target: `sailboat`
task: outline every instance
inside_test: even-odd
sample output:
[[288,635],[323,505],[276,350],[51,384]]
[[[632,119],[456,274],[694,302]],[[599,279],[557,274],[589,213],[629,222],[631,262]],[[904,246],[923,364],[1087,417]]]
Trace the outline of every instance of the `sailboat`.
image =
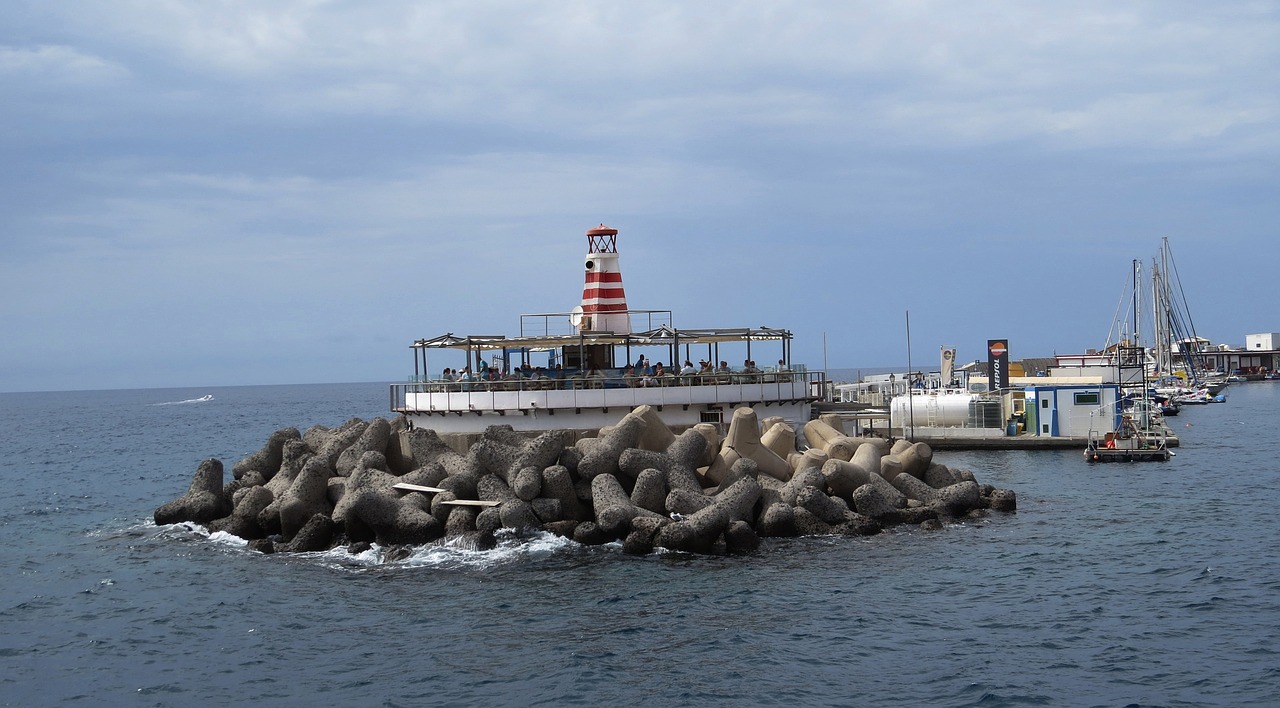
[[1222,373],[1208,371],[1204,349],[1208,341],[1198,336],[1185,297],[1167,237],[1163,237],[1159,256],[1153,260],[1152,279],[1152,300],[1154,316],[1154,375],[1156,392],[1176,403],[1198,404],[1226,400],[1220,393],[1229,384]]
[[1115,345],[1113,358],[1116,368],[1116,380],[1120,390],[1115,405],[1097,411],[1097,427],[1093,423],[1096,417],[1092,416],[1084,457],[1089,462],[1168,461],[1172,455],[1168,445],[1169,432],[1159,408],[1152,398],[1148,350],[1141,342],[1141,262],[1135,259],[1132,263],[1131,337],[1125,337]]

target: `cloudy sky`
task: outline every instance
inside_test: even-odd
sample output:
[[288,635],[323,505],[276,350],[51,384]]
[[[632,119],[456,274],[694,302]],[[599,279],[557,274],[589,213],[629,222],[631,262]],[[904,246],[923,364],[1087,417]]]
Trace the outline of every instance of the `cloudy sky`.
[[523,2],[396,2],[114,0],[49,3],[9,1],[0,21],[0,391],[400,380],[414,371],[409,342],[445,333],[516,333],[521,312],[566,312],[579,302],[586,229],[602,222],[617,228],[628,301],[633,308],[674,310],[677,327],[774,326],[796,331],[795,360],[853,369],[905,362],[905,312],[916,362],[936,360],[939,345],[957,346],[962,362],[983,357],[987,338],[1008,337],[1013,358],[1077,352],[1104,344],[1135,258],[1149,260],[1168,237],[1200,335],[1242,347],[1245,333],[1280,331],[1276,270],[1280,265],[1280,11],[1275,2]]

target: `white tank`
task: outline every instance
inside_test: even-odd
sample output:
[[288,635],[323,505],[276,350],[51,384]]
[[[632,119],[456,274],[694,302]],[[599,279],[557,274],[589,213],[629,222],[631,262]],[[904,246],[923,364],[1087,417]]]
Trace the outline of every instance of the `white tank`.
[[968,393],[943,393],[935,394],[922,392],[915,395],[899,395],[890,401],[891,427],[899,428],[911,425],[925,427],[984,427],[982,420],[987,416],[987,404],[1000,405],[998,400],[985,400],[979,395]]

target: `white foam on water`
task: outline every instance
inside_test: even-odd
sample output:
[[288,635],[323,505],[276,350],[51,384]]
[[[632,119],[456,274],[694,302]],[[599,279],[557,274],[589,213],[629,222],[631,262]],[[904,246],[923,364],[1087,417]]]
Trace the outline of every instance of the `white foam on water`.
[[[493,549],[477,550],[467,537],[455,537],[412,548],[406,556],[387,557],[392,548],[373,544],[366,550],[353,554],[343,545],[325,551],[301,553],[282,553],[284,557],[309,558],[335,570],[360,572],[377,567],[458,569],[486,569],[512,564],[534,562],[568,550],[583,548],[573,540],[547,532],[519,533],[504,528],[495,533],[497,544]],[[224,531],[210,532],[207,527],[191,522],[157,526],[149,520],[128,528],[101,533],[133,535],[153,535],[158,540],[207,541],[217,546],[248,552],[249,541]],[[613,542],[602,547],[621,549],[621,542]]]
[[335,569],[362,571],[374,567],[449,569],[487,569],[508,564],[523,563],[548,557],[565,549],[577,547],[576,543],[569,539],[545,532],[521,535],[504,529],[496,533],[498,543],[496,547],[488,550],[476,550],[468,539],[459,536],[434,543],[415,547],[403,558],[387,559],[387,552],[391,549],[375,544],[361,553],[350,554],[343,546],[314,554],[309,554]]
[[149,404],[153,406],[161,406],[200,403],[206,402],[214,400],[213,395],[207,394],[202,397],[177,401],[164,402]]

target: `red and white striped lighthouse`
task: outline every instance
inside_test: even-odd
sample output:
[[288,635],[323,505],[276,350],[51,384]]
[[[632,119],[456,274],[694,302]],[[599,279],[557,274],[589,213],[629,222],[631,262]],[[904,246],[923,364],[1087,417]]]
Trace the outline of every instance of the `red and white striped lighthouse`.
[[602,225],[587,231],[588,253],[585,259],[585,283],[580,308],[575,310],[574,325],[579,332],[592,331],[620,333],[631,333],[631,326],[627,308],[616,242],[618,230]]

